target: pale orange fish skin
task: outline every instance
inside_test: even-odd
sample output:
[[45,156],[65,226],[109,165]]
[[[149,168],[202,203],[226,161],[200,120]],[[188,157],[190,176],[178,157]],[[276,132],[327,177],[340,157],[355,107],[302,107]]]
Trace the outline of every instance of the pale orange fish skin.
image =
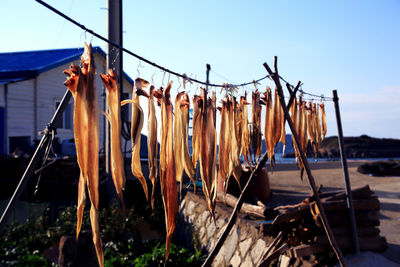
[[123,206],[124,210],[126,210],[125,204],[124,202],[123,191],[125,188],[126,179],[124,167],[124,159],[121,147],[121,131],[122,123],[121,116],[120,93],[119,87],[117,81],[117,77],[115,73],[110,69],[107,75],[99,74],[107,90],[107,95],[108,113],[106,114],[110,124],[110,141],[111,153],[110,158],[111,172],[115,188],[118,195]]
[[[74,96],[75,101],[74,118],[74,132],[76,140],[76,146],[78,162],[81,172],[78,191],[77,230],[77,237],[78,237],[81,225],[85,194],[84,184],[87,184],[91,204],[90,217],[92,230],[93,240],[99,264],[102,267],[104,264],[104,258],[102,248],[102,244],[98,220],[98,215],[99,195],[98,191],[99,177],[99,162],[98,158],[99,148],[99,113],[97,93],[94,79],[95,75],[94,58],[93,60],[92,46],[85,43],[84,52],[81,58],[83,66],[80,71],[81,78],[76,79],[71,75],[65,83]],[[79,81],[76,90],[69,84],[73,81]],[[69,75],[69,69],[63,72]],[[70,70],[77,69],[73,65]],[[82,78],[83,86],[79,85]]]

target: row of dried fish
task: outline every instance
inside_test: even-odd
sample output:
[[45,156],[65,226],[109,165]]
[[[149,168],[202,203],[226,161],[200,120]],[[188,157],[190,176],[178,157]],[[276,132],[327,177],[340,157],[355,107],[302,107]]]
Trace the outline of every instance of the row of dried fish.
[[[206,89],[202,89],[201,94],[193,97],[193,125],[192,144],[193,152],[190,156],[188,134],[190,101],[186,92],[177,93],[174,106],[171,100],[171,81],[165,89],[155,90],[154,86],[150,86],[148,94],[145,89],[151,84],[139,77],[135,81],[132,98],[121,102],[116,74],[111,69],[107,74],[99,74],[107,90],[108,113],[104,113],[110,124],[111,148],[111,172],[116,191],[125,210],[123,194],[126,180],[124,169],[124,160],[121,148],[121,105],[132,104],[131,133],[131,146],[132,150],[131,167],[132,174],[141,182],[147,200],[148,190],[146,180],[141,169],[140,154],[140,140],[145,116],[138,97],[143,96],[148,99],[148,136],[147,140],[149,173],[149,178],[152,183],[151,204],[154,209],[154,189],[157,182],[157,169],[159,174],[165,213],[167,234],[166,245],[166,259],[168,254],[178,209],[178,196],[176,182],[180,182],[181,188],[183,183],[182,179],[184,170],[195,185],[195,170],[199,161],[203,191],[207,201],[208,208],[213,217],[216,198],[218,175],[227,184],[228,179],[233,176],[239,184],[242,170],[241,155],[251,169],[262,153],[261,106],[266,106],[264,135],[268,154],[272,167],[274,163],[274,151],[278,142],[285,142],[285,123],[283,113],[276,90],[273,99],[270,87],[262,96],[258,90],[252,93],[251,109],[252,113],[250,123],[248,120],[247,93],[237,102],[236,98],[228,94],[221,102],[220,112],[221,118],[219,137],[219,167],[217,171],[217,141],[216,118],[217,108],[215,92],[208,98]],[[79,181],[77,219],[77,238],[81,227],[85,198],[85,188],[87,184],[91,205],[91,218],[93,237],[100,266],[103,266],[103,255],[98,220],[98,166],[99,132],[97,92],[94,81],[95,72],[91,45],[85,45],[85,51],[82,57],[83,68],[73,65],[63,72],[69,76],[65,84],[72,93],[75,101],[74,118],[74,131],[78,162],[81,172]],[[302,141],[301,146],[305,149],[309,135],[316,153],[323,137],[326,133],[325,111],[322,103],[320,107],[310,103],[308,108],[301,98],[291,106],[291,116]],[[159,169],[157,165],[158,145],[157,135],[158,127],[155,105],[155,99],[161,110],[161,140]],[[323,115],[320,123],[319,113]],[[303,164],[299,161],[300,169]]]

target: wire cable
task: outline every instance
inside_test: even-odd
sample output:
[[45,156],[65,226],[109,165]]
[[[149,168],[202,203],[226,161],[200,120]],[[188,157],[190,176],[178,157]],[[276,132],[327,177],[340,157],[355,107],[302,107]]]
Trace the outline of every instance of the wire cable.
[[[178,73],[174,71],[170,70],[136,54],[131,51],[108,39],[88,28],[56,9],[50,5],[41,0],[34,0],[37,2],[60,16],[89,33],[103,41],[114,46],[114,48],[117,48],[138,59],[142,61],[163,71],[189,81],[208,86],[213,87],[226,87],[226,84],[212,84],[195,79],[188,77],[187,75]],[[244,87],[252,84],[257,83],[267,78],[271,78],[271,75],[267,75],[259,79],[250,82],[238,84],[230,84],[230,86],[235,87]],[[301,89],[298,90],[304,94],[318,98],[322,100],[329,100],[333,101],[333,98],[329,97],[326,97],[322,95],[320,96],[306,92]],[[294,88],[294,86],[285,80],[283,77],[279,76],[280,79]],[[218,74],[213,72],[219,76]]]
[[[135,57],[142,61],[163,71],[176,76],[195,82],[199,84],[206,85],[214,87],[223,87],[223,85],[212,84],[201,81],[195,79],[189,78],[185,75],[176,72],[168,69],[157,64],[141,56],[136,54],[129,50],[110,40],[104,37],[90,29],[81,24],[48,4],[41,0],[35,0],[35,1],[49,9],[60,16],[74,24],[79,27],[85,31],[102,40],[125,52],[130,55]],[[240,84],[234,86],[238,87],[247,85],[253,82],[244,83]],[[256,81],[260,81],[270,76],[268,75]]]

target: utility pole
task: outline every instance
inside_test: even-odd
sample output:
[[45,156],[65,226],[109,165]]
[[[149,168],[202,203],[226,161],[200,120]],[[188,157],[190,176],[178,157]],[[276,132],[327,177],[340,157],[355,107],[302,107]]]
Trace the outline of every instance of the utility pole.
[[[113,42],[121,46],[123,45],[122,40],[123,40],[122,33],[122,0],[108,0],[108,4],[107,8],[108,12],[108,39]],[[120,95],[121,101],[123,98],[123,71],[122,50],[108,43],[108,50],[106,62],[107,70],[112,69],[116,73],[119,80]],[[109,175],[110,173],[110,140],[109,131],[110,127],[108,123],[104,123],[106,124],[105,138],[105,165],[106,174]]]

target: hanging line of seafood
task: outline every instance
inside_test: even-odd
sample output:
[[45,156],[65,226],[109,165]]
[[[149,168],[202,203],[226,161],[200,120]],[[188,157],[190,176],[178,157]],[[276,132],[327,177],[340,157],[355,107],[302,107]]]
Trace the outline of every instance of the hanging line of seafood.
[[[269,86],[261,93],[257,87],[251,93],[251,99],[246,92],[239,96],[233,93],[237,87],[253,84],[256,86],[257,81],[235,85],[228,84],[216,85],[202,82],[169,70],[132,53],[79,24],[41,1],[37,1],[99,38],[115,46],[147,63],[183,79],[208,86],[221,87],[222,100],[217,102],[215,89],[210,96],[208,90],[201,88],[201,93],[190,98],[185,90],[178,93],[174,101],[171,98],[172,82],[169,78],[167,86],[157,88],[141,77],[135,80],[131,99],[121,101],[119,95],[120,90],[117,76],[112,70],[100,75],[106,89],[108,112],[104,113],[110,125],[111,147],[111,172],[116,192],[124,209],[125,205],[123,196],[126,180],[124,169],[124,159],[121,147],[121,105],[131,105],[131,146],[132,150],[131,165],[131,173],[140,181],[147,201],[149,195],[146,179],[151,180],[152,188],[150,197],[151,205],[154,209],[154,187],[160,177],[161,192],[164,205],[166,230],[166,260],[168,256],[172,235],[176,227],[176,219],[178,211],[178,195],[177,181],[182,189],[184,171],[190,179],[196,189],[196,168],[199,168],[202,188],[211,217],[215,219],[214,214],[217,192],[217,180],[222,179],[225,188],[230,179],[236,180],[239,186],[244,164],[252,170],[262,154],[263,138],[265,143],[271,167],[275,166],[275,148],[280,141],[286,146],[285,121],[277,90],[272,90]],[[77,224],[76,235],[78,238],[81,227],[87,187],[91,205],[90,216],[94,243],[100,267],[104,265],[104,259],[98,219],[99,213],[99,154],[99,107],[95,78],[95,67],[91,44],[85,44],[80,66],[72,65],[64,72],[68,79],[64,82],[74,99],[74,133],[78,164],[80,168],[78,191]],[[306,102],[302,96],[309,93],[300,91],[300,97],[291,96],[290,115],[300,139],[301,150],[305,151],[310,142],[316,158],[320,144],[327,132],[324,97],[320,97],[320,103]],[[141,169],[140,154],[141,136],[145,115],[141,106],[146,100],[148,106],[147,123],[148,137],[147,141],[149,176],[145,177]],[[192,154],[189,150],[189,108],[193,105],[192,132]],[[298,166],[302,177],[304,168],[296,143],[293,142]],[[161,122],[156,117],[156,104],[161,114]],[[222,119],[217,126],[217,112]],[[157,131],[161,132],[161,140],[157,140]],[[158,141],[161,145],[158,152]]]

